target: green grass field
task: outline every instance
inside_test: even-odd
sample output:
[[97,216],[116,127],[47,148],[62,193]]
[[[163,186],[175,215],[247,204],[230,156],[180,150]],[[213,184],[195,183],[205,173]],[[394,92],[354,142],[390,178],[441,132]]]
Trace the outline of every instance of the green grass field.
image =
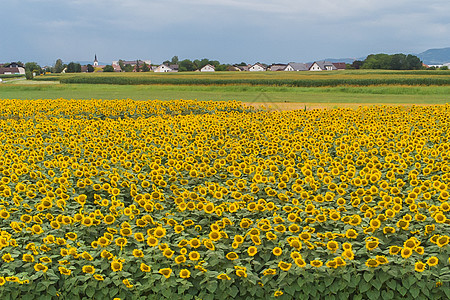
[[[292,103],[369,104],[373,103],[396,104],[441,104],[450,103],[450,84],[439,85],[393,84],[406,78],[413,79],[415,83],[424,80],[439,80],[446,81],[450,80],[450,72],[442,71],[363,71],[307,72],[219,72],[207,74],[196,72],[157,74],[153,73],[71,74],[45,76],[39,77],[40,81],[9,80],[0,85],[0,98],[7,99],[47,99],[56,98],[79,99],[117,99],[154,100],[187,99],[210,100],[236,100],[249,103]],[[193,84],[138,84],[59,84],[59,80],[70,78],[80,78],[84,80],[107,78],[114,78],[115,82],[137,79],[141,80],[166,78],[191,82]],[[326,79],[338,80],[349,83],[333,86],[311,87],[282,86],[283,81],[301,80],[306,79],[314,81],[322,81]],[[261,84],[219,84],[203,85],[198,83],[210,80],[224,83],[232,81],[247,80]],[[384,80],[390,84],[383,85],[354,85],[359,80]],[[272,81],[277,82],[277,85],[266,85]]]

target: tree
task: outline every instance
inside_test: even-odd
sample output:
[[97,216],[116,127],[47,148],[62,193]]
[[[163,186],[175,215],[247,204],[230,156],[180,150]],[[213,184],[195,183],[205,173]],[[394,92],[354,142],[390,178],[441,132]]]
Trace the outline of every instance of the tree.
[[28,80],[32,80],[34,78],[33,73],[32,71],[26,70],[25,75],[26,75],[26,79]]
[[78,63],[71,62],[67,65],[67,69],[66,72],[69,73],[77,73],[81,72],[81,65]]
[[110,65],[106,65],[103,69],[103,72],[114,72],[114,68]]
[[64,70],[64,66],[62,61],[61,59],[57,59],[53,68],[53,72],[56,73],[60,73]]
[[92,73],[90,72],[94,72],[95,69],[94,68],[91,64],[88,64],[87,67],[87,72]]
[[171,60],[171,64],[178,64],[179,63],[179,59],[178,56],[173,56]]
[[140,69],[139,60],[136,60],[136,72],[140,72],[141,70]]
[[441,65],[440,70],[449,70],[449,67],[447,66],[442,66]]
[[128,64],[126,64],[122,69],[122,71],[127,72],[131,72],[135,69],[134,68],[132,65]]
[[360,69],[362,66],[364,62],[359,60],[356,60],[352,62],[351,66],[355,69]]
[[144,62],[142,68],[142,72],[149,72],[150,71],[150,67],[145,63],[147,62]]
[[184,60],[179,62],[179,71],[193,71],[195,70],[195,66],[193,62],[191,60],[187,59]]
[[423,66],[422,62],[419,57],[418,57],[414,55],[408,54],[406,57],[407,70],[408,69],[413,69],[418,70],[423,68]]
[[41,67],[35,62],[27,62],[25,65],[25,69],[26,71],[30,71],[32,73],[40,74],[42,71]]
[[120,59],[119,59],[118,63],[122,71],[124,71],[124,66],[125,68],[124,64],[124,61]]

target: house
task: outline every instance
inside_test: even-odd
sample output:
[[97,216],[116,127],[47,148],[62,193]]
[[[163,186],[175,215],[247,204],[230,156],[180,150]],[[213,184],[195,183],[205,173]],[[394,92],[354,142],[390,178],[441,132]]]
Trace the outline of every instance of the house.
[[226,70],[229,71],[242,71],[239,67],[235,66],[228,66]]
[[344,62],[335,62],[337,63],[332,63],[336,68],[338,70],[345,70],[346,68],[346,63]]
[[21,64],[16,62],[12,62],[9,64],[4,64],[3,67],[8,68],[23,68],[25,67]]
[[178,72],[179,68],[179,65],[177,64],[172,64],[168,66],[172,69],[172,72]]
[[309,70],[309,66],[308,65],[304,63],[300,63],[290,62],[286,67],[284,70],[285,71],[307,71]]
[[236,68],[240,71],[249,71],[249,68],[252,66],[250,65],[245,65],[247,66],[243,65],[245,66],[238,65],[234,65],[232,66]]
[[249,68],[249,71],[265,71],[267,70],[266,66],[262,65],[264,64],[257,63],[253,65]]
[[0,70],[0,75],[21,75],[25,74],[25,69],[22,67],[1,67]]
[[269,66],[268,70],[273,71],[284,71],[286,69],[287,65],[285,64],[271,64],[273,65]]
[[337,70],[337,69],[333,64],[333,63],[325,61],[316,61],[318,62],[314,62],[309,69],[309,71],[320,71],[333,70]]
[[215,71],[215,67],[212,65],[208,64],[206,65],[200,69],[200,72],[213,72]]
[[[166,64],[162,64],[158,66],[154,71],[155,72],[174,72],[174,70],[167,65]],[[175,72],[177,72],[176,70]]]
[[0,69],[0,74],[10,75],[13,74],[18,74],[22,75],[25,74],[25,69],[23,65],[16,62],[12,62],[8,64],[4,64]]

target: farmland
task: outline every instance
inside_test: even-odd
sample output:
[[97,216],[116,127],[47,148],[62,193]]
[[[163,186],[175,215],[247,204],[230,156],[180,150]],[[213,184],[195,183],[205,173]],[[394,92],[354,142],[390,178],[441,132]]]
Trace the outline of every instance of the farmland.
[[368,71],[358,70],[353,71],[319,72],[218,72],[210,74],[195,72],[158,74],[154,73],[119,73],[71,74],[38,76],[35,81],[16,81],[0,85],[1,98],[18,99],[55,98],[78,99],[121,99],[148,100],[195,99],[203,101],[212,100],[226,101],[236,100],[248,103],[303,103],[312,108],[317,102],[327,107],[339,107],[343,104],[352,105],[381,103],[388,104],[444,104],[450,101],[449,71]]
[[35,298],[46,290],[42,297],[132,299],[155,297],[184,299],[243,298],[313,298],[347,299],[448,298],[450,278],[449,213],[449,106],[378,106],[342,109],[272,112],[248,107],[239,102],[179,100],[165,101],[36,99],[32,100],[0,100],[1,229],[0,250],[2,265],[0,279],[2,298]]

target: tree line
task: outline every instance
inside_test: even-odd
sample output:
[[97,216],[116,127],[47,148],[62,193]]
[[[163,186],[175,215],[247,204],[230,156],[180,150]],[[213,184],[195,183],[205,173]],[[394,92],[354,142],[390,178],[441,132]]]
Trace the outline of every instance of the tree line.
[[364,61],[356,60],[351,64],[347,64],[347,69],[374,69],[397,70],[417,70],[424,69],[423,63],[417,56],[410,54],[406,55],[401,53],[392,55],[382,53],[378,54],[372,54],[368,56]]

